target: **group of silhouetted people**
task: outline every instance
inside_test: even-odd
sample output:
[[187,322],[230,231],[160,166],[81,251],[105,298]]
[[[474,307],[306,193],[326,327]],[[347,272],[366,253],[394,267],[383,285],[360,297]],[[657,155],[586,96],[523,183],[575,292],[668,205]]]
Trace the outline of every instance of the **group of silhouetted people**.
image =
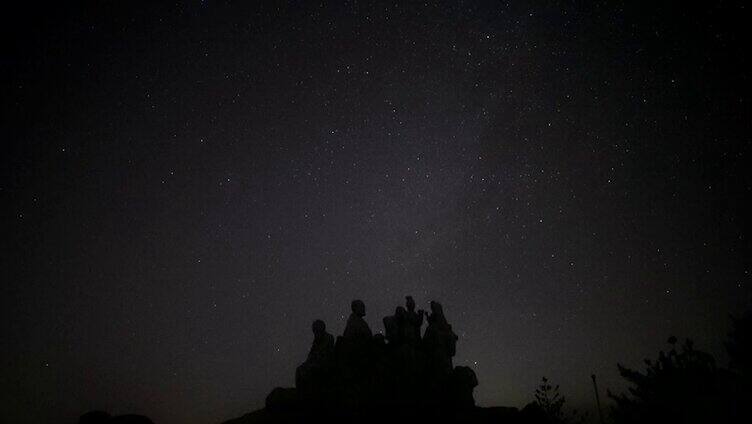
[[[423,310],[417,310],[413,297],[407,296],[405,306],[397,306],[394,315],[383,318],[384,334],[378,333],[374,335],[364,318],[366,314],[365,304],[360,300],[352,301],[350,314],[343,334],[336,339],[327,331],[324,321],[314,320],[312,327],[314,339],[306,360],[296,370],[296,389],[276,389],[267,399],[267,406],[286,408],[286,404],[294,402],[296,407],[345,410],[387,407],[401,407],[464,408],[474,406],[473,389],[477,384],[475,373],[469,367],[453,367],[452,359],[456,352],[457,337],[444,315],[442,306],[437,302],[430,302],[430,314]],[[424,320],[428,323],[423,333],[422,328]]]

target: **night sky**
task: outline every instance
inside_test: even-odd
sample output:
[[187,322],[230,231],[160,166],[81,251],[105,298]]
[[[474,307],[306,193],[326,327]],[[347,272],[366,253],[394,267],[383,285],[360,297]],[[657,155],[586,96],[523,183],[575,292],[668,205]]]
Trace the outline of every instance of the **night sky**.
[[560,385],[571,406],[592,407],[591,373],[597,373],[602,390],[622,388],[615,363],[639,366],[643,358],[656,356],[668,336],[689,337],[724,364],[723,344],[730,318],[752,305],[750,209],[750,82],[748,45],[742,43],[751,19],[741,0],[691,9],[627,2],[368,2],[253,2],[205,0],[177,3],[100,1],[4,11],[2,21],[2,139],[0,199],[2,206],[0,408],[11,422],[72,422],[87,409],[142,413],[163,424],[220,422],[263,406],[264,397],[274,386],[293,386],[295,369],[310,348],[312,319],[323,318],[332,334],[341,334],[352,298],[364,299],[371,328],[383,332],[382,320],[411,293],[421,308],[438,299],[460,339],[455,364],[472,365],[478,375],[477,403],[523,407],[543,374]]

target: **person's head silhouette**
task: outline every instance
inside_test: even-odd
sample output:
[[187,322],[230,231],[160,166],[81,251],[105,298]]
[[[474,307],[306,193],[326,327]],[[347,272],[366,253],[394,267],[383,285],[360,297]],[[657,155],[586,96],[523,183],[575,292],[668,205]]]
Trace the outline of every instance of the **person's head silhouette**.
[[366,311],[364,302],[361,300],[357,299],[352,301],[351,306],[352,312],[356,315],[360,317],[364,317],[366,315]]
[[316,337],[320,336],[324,334],[326,330],[326,328],[325,324],[323,320],[318,319],[313,322],[312,326],[312,330],[314,334]]
[[415,302],[412,296],[406,296],[406,306],[408,311],[410,312],[414,312],[415,308]]
[[406,312],[405,308],[401,306],[400,306],[396,308],[395,315],[400,320],[405,318]]

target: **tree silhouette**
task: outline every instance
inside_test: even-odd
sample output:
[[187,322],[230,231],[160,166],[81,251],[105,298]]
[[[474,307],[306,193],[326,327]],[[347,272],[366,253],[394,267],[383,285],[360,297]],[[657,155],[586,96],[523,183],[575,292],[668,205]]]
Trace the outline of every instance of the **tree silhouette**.
[[642,372],[630,369],[618,364],[619,374],[631,384],[627,394],[614,394],[609,391],[608,396],[616,402],[612,409],[612,418],[615,423],[647,423],[668,422],[687,423],[736,422],[739,410],[735,395],[738,379],[728,371],[717,368],[713,357],[709,354],[696,349],[688,338],[677,351],[675,336],[668,339],[671,348],[667,353],[661,350],[656,361],[645,359],[646,370]]
[[544,376],[541,380],[540,384],[536,389],[534,393],[535,401],[526,408],[529,414],[532,408],[538,411],[534,413],[539,416],[539,420],[543,422],[561,424],[580,423],[584,421],[584,416],[579,415],[576,409],[568,413],[565,410],[565,397],[559,393],[559,385],[554,386],[550,384],[548,379]]

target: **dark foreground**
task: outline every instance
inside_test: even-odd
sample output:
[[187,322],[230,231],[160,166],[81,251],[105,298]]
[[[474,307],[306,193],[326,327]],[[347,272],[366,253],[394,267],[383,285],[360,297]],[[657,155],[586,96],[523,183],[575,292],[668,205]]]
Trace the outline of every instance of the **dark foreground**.
[[372,411],[356,413],[334,413],[328,412],[314,413],[307,411],[271,411],[264,409],[252,412],[241,417],[226,421],[222,424],[311,423],[400,423],[406,422],[417,423],[479,423],[512,424],[534,424],[547,422],[546,417],[541,415],[535,410],[531,408],[520,409],[507,407],[492,407],[486,408],[474,407],[460,411],[426,411],[412,410]]

